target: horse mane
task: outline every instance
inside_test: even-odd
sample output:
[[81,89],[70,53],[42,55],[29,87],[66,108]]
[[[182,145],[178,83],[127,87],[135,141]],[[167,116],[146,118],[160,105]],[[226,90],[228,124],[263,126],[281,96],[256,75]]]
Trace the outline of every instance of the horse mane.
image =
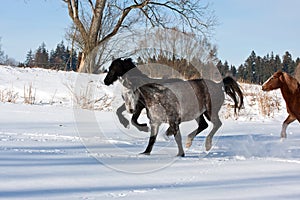
[[141,72],[133,62],[131,58],[127,58],[123,60],[123,63],[126,68],[127,72],[129,72],[131,76],[137,76],[141,78],[148,78],[148,76]]
[[284,72],[282,72],[282,74],[283,80],[281,80],[287,84],[290,91],[290,92],[294,94],[295,93],[298,91],[299,91],[299,84],[297,80],[295,78]]
[[[130,69],[136,68],[136,66],[133,62],[131,58],[127,58],[123,60],[124,64],[126,64],[126,67]],[[120,58],[119,58],[120,60],[122,59]]]

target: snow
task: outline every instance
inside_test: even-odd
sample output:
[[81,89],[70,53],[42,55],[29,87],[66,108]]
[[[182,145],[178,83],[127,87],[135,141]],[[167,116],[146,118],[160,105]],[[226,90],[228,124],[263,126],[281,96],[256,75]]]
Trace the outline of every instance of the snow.
[[[261,116],[260,105],[253,100],[261,95],[259,86],[242,84],[245,93],[249,94],[246,99],[245,106],[238,117],[234,116],[228,104],[223,106],[221,113],[223,125],[214,137],[212,150],[207,153],[204,149],[204,140],[208,130],[196,137],[190,149],[186,149],[186,158],[176,158],[177,148],[173,138],[166,138],[163,133],[167,127],[162,127],[158,139],[150,156],[140,155],[148,141],[149,133],[140,132],[133,127],[123,128],[119,123],[114,111],[120,102],[119,83],[109,87],[102,85],[103,75],[79,75],[73,72],[66,72],[37,69],[22,69],[5,66],[0,68],[0,91],[12,91],[19,94],[14,103],[2,102],[0,106],[0,199],[78,199],[82,200],[109,199],[227,199],[299,199],[300,195],[300,145],[299,122],[292,123],[287,129],[288,139],[280,141],[280,131],[282,122],[286,116],[285,106],[278,90],[271,94],[271,101],[280,101],[280,105],[271,112],[270,116]],[[86,87],[85,83],[91,85],[90,99],[98,99],[106,95],[107,102],[96,101],[93,110],[82,109],[79,101],[73,99],[79,98]],[[30,83],[35,92],[35,101],[33,105],[24,103],[24,85]],[[184,142],[188,133],[196,128],[195,122],[181,123],[181,130]],[[147,120],[144,115],[142,120]]]

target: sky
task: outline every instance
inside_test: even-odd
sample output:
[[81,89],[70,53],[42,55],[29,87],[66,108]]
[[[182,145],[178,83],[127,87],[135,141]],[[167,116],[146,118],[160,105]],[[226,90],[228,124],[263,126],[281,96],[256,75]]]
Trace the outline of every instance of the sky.
[[[211,38],[212,42],[218,46],[218,57],[223,61],[227,60],[231,64],[238,66],[244,62],[253,50],[260,56],[264,56],[272,51],[281,56],[287,51],[291,53],[293,58],[300,57],[300,47],[298,42],[300,36],[299,15],[300,1],[294,0],[253,0],[249,1],[243,0],[208,0],[211,5],[211,9],[215,11],[215,14],[218,19],[218,23]],[[24,62],[29,49],[36,50],[44,41],[48,50],[54,49],[58,43],[65,39],[65,34],[67,27],[71,24],[66,5],[60,0],[1,0],[0,15],[0,33],[2,49],[8,56],[14,58],[18,61]]]

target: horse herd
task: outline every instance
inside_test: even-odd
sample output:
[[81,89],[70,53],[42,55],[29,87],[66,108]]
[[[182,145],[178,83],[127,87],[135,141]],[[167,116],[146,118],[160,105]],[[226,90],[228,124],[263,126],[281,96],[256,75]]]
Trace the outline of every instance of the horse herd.
[[[194,138],[202,131],[208,127],[207,120],[211,122],[213,127],[209,134],[206,136],[205,147],[207,151],[211,149],[212,145],[212,138],[222,124],[218,114],[225,99],[225,92],[234,102],[234,111],[240,110],[243,105],[244,97],[241,89],[237,82],[232,78],[228,76],[218,83],[211,80],[205,79],[184,80],[175,78],[167,79],[154,79],[141,72],[135,65],[130,58],[122,60],[120,58],[113,61],[103,82],[108,86],[119,80],[123,86],[122,96],[124,100],[124,104],[117,109],[117,113],[119,120],[126,128],[130,122],[121,114],[126,110],[132,114],[131,123],[137,128],[142,131],[148,131],[148,124],[141,124],[137,121],[142,111],[145,107],[150,126],[150,135],[147,147],[142,154],[150,155],[158,133],[159,127],[162,123],[168,123],[169,127],[166,132],[167,135],[174,135],[178,150],[177,156],[184,156],[185,154],[182,145],[182,140],[179,126],[181,122],[196,120],[198,127],[187,136],[186,147],[190,147]],[[286,129],[289,124],[297,119],[300,123],[300,86],[296,79],[283,72],[278,71],[265,82],[262,87],[263,91],[268,91],[280,88],[287,105],[287,110],[289,115],[282,125],[281,137],[286,139]]]

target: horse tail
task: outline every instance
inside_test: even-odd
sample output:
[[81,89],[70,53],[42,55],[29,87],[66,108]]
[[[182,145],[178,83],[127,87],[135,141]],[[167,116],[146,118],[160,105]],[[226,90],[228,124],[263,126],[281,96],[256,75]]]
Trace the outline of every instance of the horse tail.
[[225,92],[228,95],[233,99],[234,103],[235,103],[234,108],[235,113],[236,113],[236,109],[240,110],[243,105],[243,94],[240,88],[240,87],[236,81],[232,78],[228,76],[224,78],[223,81]]

